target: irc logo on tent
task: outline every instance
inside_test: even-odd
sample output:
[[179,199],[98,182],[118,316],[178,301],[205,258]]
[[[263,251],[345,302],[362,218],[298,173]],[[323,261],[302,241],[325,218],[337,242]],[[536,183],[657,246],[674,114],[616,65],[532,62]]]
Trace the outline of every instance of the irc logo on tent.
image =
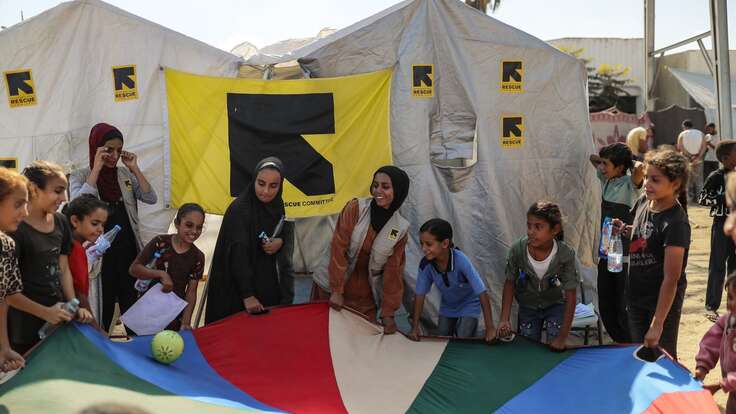
[[11,108],[36,105],[37,101],[35,93],[35,89],[32,77],[31,69],[23,69],[20,70],[4,72],[8,94],[9,104]]
[[13,170],[17,171],[18,170],[17,165],[18,167],[18,159],[16,158],[0,158],[0,167],[2,167]]
[[501,128],[502,132],[501,141],[501,146],[504,148],[519,148],[523,147],[524,141],[524,120],[522,115],[501,115]]
[[503,93],[507,93],[516,94],[523,93],[523,77],[524,73],[522,61],[502,61],[501,68],[501,76],[500,91]]
[[136,66],[134,65],[127,65],[125,66],[117,66],[112,68],[114,83],[114,94],[116,102],[121,102],[138,99],[137,85]]
[[416,98],[430,98],[434,96],[433,73],[433,64],[421,64],[419,65],[412,65],[412,96]]

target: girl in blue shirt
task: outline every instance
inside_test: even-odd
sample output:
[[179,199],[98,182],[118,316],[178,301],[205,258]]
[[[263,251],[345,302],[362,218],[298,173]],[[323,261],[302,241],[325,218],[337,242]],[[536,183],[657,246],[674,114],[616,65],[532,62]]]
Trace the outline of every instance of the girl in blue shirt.
[[441,296],[438,336],[475,337],[477,329],[479,315],[482,309],[485,325],[485,340],[490,343],[496,339],[496,329],[493,323],[491,307],[486,285],[467,257],[452,244],[452,227],[447,221],[436,218],[428,221],[421,226],[420,231],[421,246],[425,257],[420,262],[417,279],[414,310],[412,318],[413,326],[409,338],[419,341],[419,321],[422,313],[425,297],[430,290],[433,284],[439,289]]

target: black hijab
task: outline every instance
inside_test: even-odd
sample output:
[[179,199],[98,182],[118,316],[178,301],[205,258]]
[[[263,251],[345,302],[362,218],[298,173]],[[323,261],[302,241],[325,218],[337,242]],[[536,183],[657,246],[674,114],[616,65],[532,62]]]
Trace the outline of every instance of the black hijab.
[[391,181],[394,193],[394,197],[392,202],[388,209],[383,208],[377,205],[375,199],[372,200],[370,205],[371,223],[371,227],[378,233],[392,216],[401,206],[408,195],[410,180],[406,172],[395,166],[383,166],[376,171],[373,176],[373,181],[377,173],[383,173],[389,176]]
[[[284,170],[282,162],[278,158],[270,157],[260,161],[254,170],[253,179],[246,189],[230,204],[224,216],[213,256],[210,285],[207,298],[207,311],[205,317],[207,324],[244,310],[242,300],[248,296],[256,296],[264,306],[271,306],[280,304],[280,291],[275,255],[268,255],[263,252],[258,235],[264,231],[270,237],[285,211],[282,198]],[[264,203],[258,199],[255,190],[255,182],[259,172],[268,168],[279,171],[281,178],[281,184],[277,195],[268,203]]]

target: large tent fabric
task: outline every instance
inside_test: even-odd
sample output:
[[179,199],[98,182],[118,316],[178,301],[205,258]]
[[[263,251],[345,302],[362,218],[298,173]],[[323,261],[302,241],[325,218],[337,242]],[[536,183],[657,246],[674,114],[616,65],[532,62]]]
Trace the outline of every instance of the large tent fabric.
[[[409,288],[413,288],[417,266],[421,258],[418,230],[423,222],[433,217],[447,218],[454,226],[455,241],[468,255],[491,285],[492,299],[498,312],[507,249],[515,239],[525,234],[526,210],[532,202],[545,199],[559,203],[566,216],[565,238],[575,249],[586,270],[595,262],[595,242],[599,218],[600,186],[587,159],[594,150],[587,106],[586,71],[582,62],[521,31],[502,23],[455,0],[415,0],[404,2],[306,46],[279,57],[269,56],[268,64],[297,59],[305,71],[315,77],[331,77],[394,68],[391,98],[391,129],[394,163],[408,171],[412,181],[410,194],[401,211],[411,222],[405,273]],[[298,221],[296,232],[301,255],[307,267],[325,253],[334,227],[334,217]],[[505,114],[521,114],[524,118],[525,142],[521,148],[503,148],[500,143],[501,119]],[[509,94],[500,91],[502,61],[521,61],[523,65],[523,93]],[[413,97],[412,65],[433,65],[434,97],[422,99]],[[429,316],[435,316],[439,300],[434,292],[427,307]]]
[[150,349],[151,337],[137,337],[126,343],[113,343],[89,326],[75,325],[62,327],[29,356],[26,368],[0,387],[0,401],[11,412],[77,413],[88,406],[113,402],[133,405],[153,413],[235,413],[239,412],[306,413],[505,413],[664,413],[719,413],[712,396],[683,367],[666,357],[650,363],[634,357],[635,346],[608,346],[584,348],[557,353],[518,336],[513,342],[490,346],[481,342],[427,338],[417,344],[399,334],[384,336],[381,328],[346,310],[336,312],[323,303],[274,308],[268,315],[252,316],[244,312],[192,332],[181,332],[185,343],[183,356],[169,366],[153,361]]
[[[88,166],[87,138],[91,127],[98,122],[106,122],[117,126],[125,137],[125,149],[138,153],[141,169],[159,194],[159,202],[153,206],[140,205],[141,229],[145,240],[168,229],[172,216],[166,205],[168,190],[165,186],[166,135],[164,78],[161,67],[214,76],[235,77],[242,59],[98,0],[79,0],[62,4],[0,32],[0,73],[30,69],[37,102],[32,106],[10,108],[8,101],[0,102],[0,158],[17,158],[19,169],[36,159],[52,160],[65,166],[67,170]],[[113,67],[135,65],[134,83],[139,98],[116,102],[114,95]],[[8,97],[7,84],[4,78],[0,83],[0,99]]]
[[[709,122],[717,122],[717,108],[718,104],[715,92],[715,83],[712,76],[689,72],[669,67],[667,67],[668,71],[675,77],[683,88],[697,103],[703,107],[706,117]],[[732,105],[732,120],[733,128],[736,129],[736,106]],[[732,97],[736,95],[736,81],[731,81],[730,89]]]

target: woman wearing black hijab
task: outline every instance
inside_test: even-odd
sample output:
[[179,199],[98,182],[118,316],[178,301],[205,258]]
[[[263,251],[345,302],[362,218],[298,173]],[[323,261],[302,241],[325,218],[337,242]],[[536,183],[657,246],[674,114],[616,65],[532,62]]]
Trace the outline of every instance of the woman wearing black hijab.
[[224,216],[214,252],[207,298],[205,321],[208,324],[244,310],[250,313],[259,312],[265,307],[282,304],[282,292],[279,280],[276,255],[283,247],[284,239],[280,238],[264,239],[263,236],[271,236],[284,214],[282,195],[283,179],[283,164],[278,158],[270,157],[259,162],[254,172],[253,182],[229,206]]
[[405,248],[409,223],[397,211],[408,195],[410,180],[405,171],[393,166],[383,166],[374,173],[371,188],[371,197],[351,200],[344,208],[339,217],[331,243],[330,254],[314,272],[313,300],[329,300],[331,305],[338,310],[345,306],[358,311],[372,321],[376,321],[379,307],[385,333],[390,334],[396,331],[394,315],[401,304],[403,293],[403,273],[405,262]]

